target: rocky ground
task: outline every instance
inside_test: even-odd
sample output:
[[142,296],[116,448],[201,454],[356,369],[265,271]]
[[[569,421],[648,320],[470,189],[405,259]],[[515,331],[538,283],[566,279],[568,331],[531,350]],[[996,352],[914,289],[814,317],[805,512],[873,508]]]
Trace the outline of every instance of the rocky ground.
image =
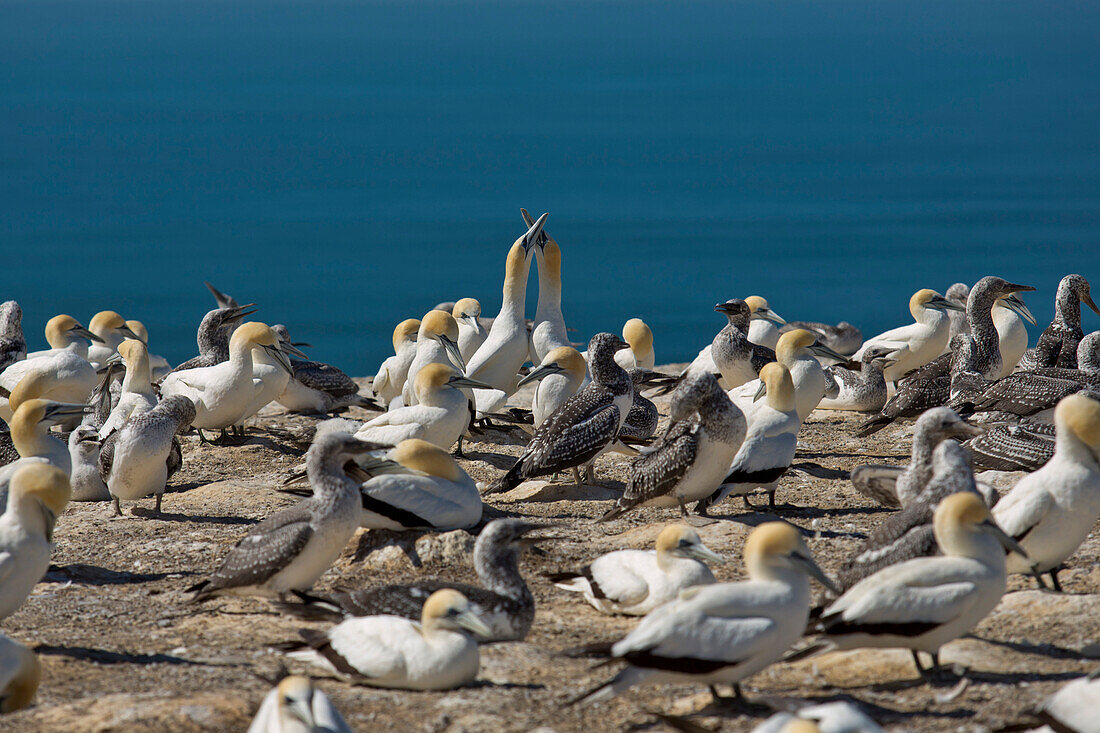
[[[535,625],[526,642],[483,646],[480,678],[470,688],[438,693],[410,693],[355,687],[327,678],[320,682],[355,730],[496,731],[669,730],[654,712],[685,716],[706,730],[748,731],[770,712],[766,704],[855,700],[875,719],[892,730],[986,730],[1009,724],[1067,681],[1100,666],[1100,534],[1095,532],[1061,576],[1066,594],[1038,592],[1027,578],[1010,578],[1010,592],[972,634],[945,647],[942,660],[966,667],[967,683],[947,677],[933,684],[918,678],[906,651],[865,650],[773,667],[748,680],[745,691],[757,704],[748,708],[716,708],[706,690],[685,684],[633,691],[610,703],[568,708],[569,698],[609,676],[612,670],[556,654],[564,648],[622,636],[637,620],[604,616],[542,579],[544,573],[575,567],[613,548],[649,548],[661,527],[675,519],[673,510],[644,510],[609,524],[593,524],[622,486],[628,459],[614,455],[598,463],[601,487],[545,486],[534,481],[487,502],[485,517],[519,516],[558,521],[564,538],[525,558],[522,567],[539,604]],[[250,439],[241,446],[211,447],[185,437],[185,467],[170,484],[162,517],[150,517],[152,499],[127,505],[125,517],[111,520],[107,503],[72,504],[57,523],[55,567],[16,614],[3,621],[2,631],[36,648],[45,669],[35,708],[0,718],[3,731],[243,731],[285,658],[268,645],[295,638],[298,627],[324,625],[284,615],[263,599],[220,599],[188,606],[184,589],[214,569],[229,548],[252,524],[296,500],[276,490],[309,444],[315,420],[270,410],[250,422]],[[776,513],[744,511],[738,500],[717,507],[722,520],[700,531],[707,545],[731,560],[714,571],[721,581],[741,578],[740,553],[745,535],[758,523],[781,517],[804,529],[811,549],[826,571],[834,570],[885,513],[852,490],[845,472],[864,462],[902,463],[907,457],[911,426],[891,427],[868,439],[853,438],[856,415],[818,411],[803,426],[796,463],[824,467],[790,472],[782,481]],[[465,532],[420,536],[360,532],[317,587],[360,586],[434,576],[476,582],[467,555],[474,538]],[[494,432],[468,447],[466,469],[480,481],[496,477],[522,449],[521,440]],[[1000,475],[995,480],[1008,487],[1018,476]]]

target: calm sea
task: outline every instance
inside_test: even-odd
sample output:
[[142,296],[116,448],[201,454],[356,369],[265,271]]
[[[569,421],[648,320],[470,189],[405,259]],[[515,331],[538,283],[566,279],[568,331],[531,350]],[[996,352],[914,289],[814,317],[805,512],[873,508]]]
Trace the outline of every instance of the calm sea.
[[[994,273],[1041,289],[1026,299],[1041,321],[1051,318],[1054,287],[1062,273],[1079,271],[1100,286],[1100,2],[645,2],[503,2],[39,1],[0,4],[0,299],[19,299],[32,346],[41,347],[44,320],[61,311],[85,320],[107,307],[148,324],[153,349],[176,362],[195,354],[194,327],[212,303],[202,279],[261,307],[258,319],[285,323],[317,356],[356,374],[368,374],[389,351],[392,326],[442,300],[478,296],[490,316],[499,308],[503,255],[523,228],[518,207],[551,212],[547,227],[563,246],[566,320],[584,337],[640,315],[654,327],[659,361],[687,360],[723,323],[711,306],[731,296],[763,295],[787,319],[850,320],[869,333],[905,322],[910,292]],[[1100,327],[1100,318],[1086,312],[1086,331]]]

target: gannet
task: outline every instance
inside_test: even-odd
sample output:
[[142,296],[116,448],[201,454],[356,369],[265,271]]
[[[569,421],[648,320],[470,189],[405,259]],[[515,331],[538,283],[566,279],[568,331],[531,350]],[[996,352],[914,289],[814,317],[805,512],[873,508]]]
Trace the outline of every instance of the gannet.
[[756,378],[763,365],[775,360],[775,353],[771,349],[750,343],[747,336],[751,313],[749,307],[744,301],[735,298],[715,305],[714,310],[727,315],[728,323],[715,337],[710,345],[702,349],[683,374],[705,371],[720,375],[727,388],[734,388]]
[[476,678],[479,668],[478,642],[470,635],[489,636],[490,630],[471,608],[468,600],[459,591],[443,589],[432,594],[424,603],[420,623],[395,616],[351,617],[325,632],[302,628],[299,632],[305,643],[285,645],[290,657],[316,665],[348,681],[368,686],[416,690],[445,690],[469,684]]
[[617,439],[618,433],[633,403],[633,384],[628,374],[614,360],[614,353],[626,344],[617,335],[600,332],[591,339],[589,347],[592,382],[570,398],[536,430],[524,452],[507,472],[491,484],[486,493],[495,493],[511,490],[528,478],[574,469],[574,478],[579,482],[577,467],[590,464]]
[[617,363],[625,369],[639,368],[649,370],[653,370],[655,363],[655,356],[653,344],[653,335],[649,326],[641,318],[631,318],[623,325],[622,336],[624,341],[628,344],[628,348],[616,352],[615,359]]
[[481,305],[479,301],[473,298],[463,298],[455,302],[451,314],[457,323],[459,333],[458,340],[459,350],[464,361],[468,361],[486,340],[488,333],[479,320],[481,312]]
[[780,333],[799,328],[811,331],[818,335],[819,341],[841,354],[853,354],[859,349],[863,342],[862,331],[847,321],[842,321],[835,325],[825,323],[809,321],[790,321],[780,328]]
[[753,295],[744,299],[750,309],[751,317],[747,334],[749,342],[775,350],[780,336],[779,328],[787,323],[784,319],[771,310],[767,302],[763,297]]
[[152,386],[151,364],[147,348],[141,340],[127,339],[118,345],[118,358],[122,359],[126,367],[119,400],[99,430],[102,437],[108,436],[133,417],[153,409],[157,403],[157,397]]
[[946,311],[961,310],[960,306],[930,289],[922,289],[913,294],[909,302],[909,310],[915,322],[907,326],[895,328],[868,339],[853,356],[853,360],[861,360],[864,352],[870,348],[880,346],[890,348],[889,357],[894,363],[883,372],[887,381],[898,382],[907,372],[922,366],[943,353],[950,337],[950,321]]
[[33,651],[24,645],[0,633],[0,713],[9,713],[31,706],[41,679],[41,665]]
[[242,436],[244,432],[243,421],[255,415],[283,394],[292,380],[293,368],[290,359],[291,354],[304,358],[305,354],[292,344],[285,326],[277,325],[270,328],[277,338],[276,349],[269,349],[260,345],[254,345],[252,351],[252,372],[254,392],[243,412],[235,424],[235,428]]
[[356,433],[358,438],[382,443],[395,444],[403,440],[419,438],[444,449],[450,449],[468,429],[471,417],[469,398],[464,390],[489,387],[483,383],[466,377],[447,364],[431,363],[421,368],[415,378],[416,402],[410,406],[400,407],[377,416],[363,425]]
[[[359,394],[359,386],[353,379],[337,367],[321,362],[290,356],[291,372],[281,393],[274,400],[291,412],[325,414],[352,406],[357,406],[373,410],[383,409],[373,400]],[[271,327],[279,337],[283,350],[289,350],[291,354],[301,354],[296,344],[291,343],[288,331],[281,323]]]
[[1057,435],[1054,455],[1045,466],[1023,478],[1006,494],[994,509],[993,514],[999,525],[1028,551],[1029,561],[1013,556],[1008,559],[1008,572],[1049,572],[1055,588],[1061,590],[1056,576],[1060,565],[1084,542],[1100,514],[1100,402],[1082,393],[1062,399],[1055,411]]
[[1095,733],[1098,729],[1097,712],[1100,708],[1100,672],[1094,670],[1091,674],[1068,682],[1055,693],[1045,700],[1034,715],[1045,724],[1043,728],[1038,729],[1039,733]]
[[[944,297],[960,306],[960,310],[953,310],[948,312],[950,323],[950,338],[959,335],[969,335],[970,331],[965,311],[970,290],[968,285],[957,281],[946,290]],[[950,349],[949,345],[945,345],[944,354]]]
[[[572,346],[564,346],[553,349],[544,356],[540,364],[518,381],[517,388],[533,381],[539,381],[532,400],[532,414],[534,427],[538,428],[570,398],[579,391],[587,375],[587,363],[581,354]],[[624,352],[616,352],[616,362],[619,354]]]
[[[278,360],[286,359],[279,349],[279,339],[271,328],[261,322],[251,322],[238,327],[230,341],[230,357],[228,361],[212,366],[173,372],[161,382],[161,397],[181,395],[189,398],[195,406],[196,416],[192,424],[203,438],[202,429],[225,429],[238,423],[247,417],[250,404],[261,388],[261,384],[253,378],[252,348],[261,347]],[[289,364],[285,363],[284,368],[289,371]]]
[[[1004,312],[1014,313],[1034,323],[1034,318],[1018,297],[1009,297],[1019,292],[1034,291],[1035,287],[1013,284],[994,276],[987,276],[978,281],[971,290],[967,303],[967,319],[976,352],[974,370],[987,380],[997,379],[1004,375],[1007,363],[1014,367],[1016,362],[1008,362],[1001,353],[1001,336],[994,321],[994,305],[1004,306]],[[1024,334],[1024,345],[1026,349],[1026,328]],[[1018,349],[1018,343],[1011,348]],[[1012,335],[1009,330],[1006,335]]]
[[832,584],[813,560],[797,528],[783,522],[767,522],[754,529],[746,540],[743,554],[749,581],[697,586],[681,592],[678,598],[651,611],[629,635],[611,647],[611,658],[624,660],[628,665],[613,678],[578,698],[586,703],[609,699],[638,684],[654,684],[686,681],[708,685],[717,699],[716,684],[732,684],[739,693],[739,682],[778,661],[788,647],[798,640],[805,628],[809,613],[810,589],[807,574],[832,589]]
[[632,405],[619,431],[618,444],[612,449],[632,456],[637,453],[626,443],[638,444],[649,440],[656,432],[660,417],[656,404],[640,393],[648,378],[655,375],[661,379],[665,378],[652,371],[636,368],[627,370],[632,382]]
[[352,733],[351,729],[325,693],[314,685],[308,677],[286,676],[267,694],[246,733]]
[[970,440],[965,444],[972,454],[975,465],[985,469],[1004,471],[1035,471],[1047,463],[1053,456],[1055,449],[1055,426],[1049,423],[1025,421],[1017,425],[999,425]]
[[360,523],[365,528],[394,530],[429,529],[441,531],[471,528],[481,520],[483,506],[476,484],[454,459],[444,449],[420,439],[406,439],[380,456],[359,462],[371,478],[361,485],[363,511]]
[[524,313],[527,280],[530,268],[529,251],[536,244],[548,215],[544,213],[510,248],[506,261],[502,305],[485,341],[470,360],[465,371],[466,376],[490,385],[494,388],[479,399],[479,393],[475,393],[479,412],[494,412],[489,402],[500,402],[495,390],[510,395],[517,391],[518,369],[527,361],[530,348]]
[[864,351],[861,360],[861,370],[857,372],[839,365],[824,367],[825,379],[833,384],[826,389],[826,395],[835,391],[836,397],[823,397],[817,405],[817,409],[867,412],[877,412],[883,408],[887,399],[887,388],[883,370],[890,364],[889,347],[873,347]]
[[383,405],[393,407],[395,400],[401,397],[402,389],[407,379],[408,370],[416,354],[416,342],[420,324],[419,319],[406,319],[395,326],[392,339],[395,355],[387,358],[381,365],[372,381],[371,390]]
[[[887,567],[857,583],[827,607],[813,628],[822,635],[820,639],[792,655],[791,661],[827,651],[868,647],[911,649],[917,669],[923,674],[938,667],[940,646],[968,632],[998,604],[1006,588],[1005,551],[1023,552],[1017,543],[994,524],[982,499],[974,493],[962,492],[943,499],[934,514],[934,534],[943,556],[918,558]],[[931,670],[923,669],[917,654],[920,650],[932,656]]]
[[116,312],[107,310],[95,314],[89,323],[89,330],[94,334],[99,337],[99,341],[89,346],[87,360],[97,368],[102,367],[110,357],[116,353],[118,347],[125,338],[138,339],[137,335],[131,330],[122,316]]
[[284,596],[289,590],[308,590],[338,557],[352,535],[359,526],[362,512],[362,500],[358,483],[344,474],[344,464],[365,452],[382,448],[377,444],[361,441],[346,433],[334,432],[317,437],[306,454],[306,465],[313,496],[258,523],[230,550],[219,568],[210,578],[189,588],[195,602],[223,593],[238,595]]
[[[69,316],[61,315],[51,318],[46,327],[46,337],[52,349],[29,354],[27,359],[13,363],[0,374],[0,386],[10,392],[14,390],[21,380],[31,372],[47,375],[51,382],[50,387],[37,396],[59,402],[72,403],[86,402],[97,382],[95,368],[83,357],[87,352],[86,339],[99,339]],[[0,396],[0,418],[6,421],[10,420],[12,411],[6,398]]]
[[851,702],[843,701],[837,701],[816,705],[805,705],[793,712],[778,712],[753,729],[751,733],[883,733],[883,729]]
[[996,301],[991,311],[998,338],[998,346],[1002,361],[1001,370],[997,378],[1002,378],[1012,373],[1027,350],[1028,340],[1028,333],[1021,313],[1027,313],[1029,322],[1035,323],[1033,317],[1019,298],[1014,294]]
[[70,496],[70,487],[67,475],[59,468],[43,463],[30,463],[20,466],[11,479],[7,506],[0,518],[0,619],[8,617],[18,609],[48,569],[52,545],[52,539],[56,518],[66,509]]
[[484,526],[475,543],[473,557],[475,570],[482,587],[436,579],[426,579],[404,584],[393,584],[352,591],[346,589],[327,594],[299,594],[308,605],[332,609],[342,616],[392,615],[412,619],[419,619],[424,602],[432,593],[445,588],[457,590],[467,597],[471,608],[490,630],[490,636],[478,638],[482,642],[522,640],[527,636],[535,616],[535,600],[518,569],[518,559],[523,550],[552,537],[532,537],[531,532],[555,526],[535,523],[520,519],[495,519]]
[[98,461],[100,476],[113,499],[114,516],[121,516],[120,499],[136,500],[152,494],[156,497],[155,512],[159,515],[166,482],[182,465],[182,454],[176,435],[190,426],[197,413],[189,398],[179,395],[170,395],[150,410],[132,415],[118,430],[106,436],[102,442]]
[[98,430],[91,426],[79,425],[70,433],[68,444],[71,466],[70,481],[73,501],[103,501],[110,500],[111,496],[99,472],[100,440]]
[[15,300],[0,303],[0,373],[13,363],[25,359],[27,355],[26,343],[22,328],[22,309]]
[[412,406],[418,403],[415,389],[417,373],[428,364],[444,364],[463,371],[465,366],[458,345],[459,330],[455,319],[447,312],[434,310],[429,312],[422,318],[416,341],[416,352],[407,372],[407,378],[402,392],[403,406]]
[[197,330],[196,341],[200,354],[180,364],[172,371],[179,371],[212,366],[229,360],[229,343],[230,335],[244,318],[253,314],[256,310],[246,310],[255,304],[249,304],[239,307],[214,309],[205,314]]
[[[153,381],[158,381],[172,371],[172,367],[165,357],[155,354],[149,353],[150,365]],[[141,321],[131,319],[126,321],[127,327],[135,334],[136,338],[142,342],[148,347],[149,343],[149,339],[148,330]]]
[[671,423],[650,451],[642,455],[631,464],[627,487],[623,495],[601,521],[612,520],[639,505],[680,506],[682,517],[687,515],[685,504],[708,498],[725,478],[746,434],[746,420],[744,414],[729,399],[712,374],[701,372],[687,376],[673,393],[670,403]]
[[576,572],[555,573],[550,578],[556,586],[568,591],[581,593],[586,601],[602,613],[644,616],[659,606],[676,598],[681,591],[689,587],[714,583],[715,579],[705,562],[724,563],[724,558],[706,547],[695,530],[683,525],[671,525],[664,528],[657,537],[655,551],[619,550],[601,556]]
[[766,365],[761,371],[761,387],[757,394],[758,400],[762,391],[767,398],[762,402],[755,402],[746,415],[748,425],[746,434],[725,478],[711,496],[702,500],[696,510],[704,517],[708,509],[732,493],[741,495],[747,506],[747,494],[760,489],[767,490],[770,508],[775,506],[774,499],[778,481],[790,466],[795,454],[798,432],[801,422],[796,407],[794,386],[789,370],[783,365],[777,362]]
[[30,463],[45,463],[57,467],[68,477],[71,470],[71,462],[67,445],[50,433],[50,426],[64,422],[83,414],[87,406],[53,402],[36,398],[22,401],[18,391],[12,395],[18,399],[18,406],[10,424],[11,440],[21,458],[0,468],[0,512],[4,508],[10,480],[20,468]]
[[[559,245],[543,228],[536,238],[537,247],[535,251],[538,267],[538,280],[539,288],[534,325],[531,332],[530,360],[534,363],[539,363],[551,351],[557,348],[571,345],[567,332],[561,309],[562,282],[561,277],[561,253]],[[526,224],[529,228],[535,225],[527,210],[520,209]]]
[[[833,359],[846,364],[847,359],[823,344],[818,343],[816,335],[807,330],[797,329],[785,333],[779,338],[775,354],[777,361],[787,367],[794,384],[796,410],[801,420],[805,420],[826,394],[838,395],[837,388],[827,379],[817,356]],[[730,390],[730,397],[743,411],[749,411],[762,383],[758,378]]]
[[1054,318],[1041,335],[1033,352],[1027,354],[1021,366],[1028,369],[1046,367],[1077,368],[1078,345],[1084,335],[1081,323],[1081,303],[1086,303],[1095,313],[1100,314],[1100,310],[1091,297],[1089,282],[1080,274],[1068,274],[1060,282],[1056,293]]

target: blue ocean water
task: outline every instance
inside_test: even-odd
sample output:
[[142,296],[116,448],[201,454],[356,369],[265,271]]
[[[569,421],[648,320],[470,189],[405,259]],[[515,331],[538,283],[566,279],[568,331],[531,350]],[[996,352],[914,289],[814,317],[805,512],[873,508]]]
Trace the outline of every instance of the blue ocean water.
[[[906,302],[912,291],[995,274],[1040,288],[1026,299],[1041,322],[1051,317],[1053,290],[1060,276],[1073,270],[1100,280],[1100,3],[831,0],[827,2],[600,2],[557,0],[383,2],[184,0],[34,1],[0,4],[0,299],[19,299],[32,347],[41,346],[44,320],[60,311],[85,319],[111,307],[148,325],[153,349],[177,362],[194,354],[194,326],[212,303],[202,279],[261,307],[258,319],[286,323],[317,357],[365,375],[387,354],[393,324],[442,300],[478,296],[491,316],[499,305],[504,253],[523,227],[518,208],[551,212],[547,227],[562,245],[566,319],[582,338],[640,315],[654,328],[659,361],[687,360],[723,323],[711,306],[729,297],[762,294],[787,319],[850,320],[870,333],[908,321]],[[1086,312],[1086,331],[1100,327],[1100,318]]]

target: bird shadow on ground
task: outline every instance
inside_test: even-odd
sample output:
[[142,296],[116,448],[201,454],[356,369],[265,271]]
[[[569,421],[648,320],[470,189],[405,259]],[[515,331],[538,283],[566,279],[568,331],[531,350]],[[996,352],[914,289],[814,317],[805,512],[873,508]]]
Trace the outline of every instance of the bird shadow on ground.
[[907,453],[875,454],[869,453],[847,452],[800,452],[796,454],[798,458],[850,458],[863,459],[865,463],[871,459],[886,460],[907,461],[911,456]]
[[123,571],[117,571],[83,563],[71,563],[63,566],[51,565],[45,579],[51,582],[60,582],[67,580],[80,584],[96,586],[137,584],[157,581],[165,579],[170,576],[193,575],[190,571],[155,573],[134,573]]
[[508,682],[502,683],[498,683],[485,680],[477,680],[467,686],[476,689],[522,690],[543,690],[547,689],[545,685],[541,684],[527,683],[512,683]]
[[171,522],[182,522],[206,524],[237,525],[255,525],[259,520],[245,517],[201,515],[186,515],[162,511],[158,514],[153,508],[141,507],[135,507],[130,511],[134,517]]
[[516,461],[516,456],[512,456],[505,453],[496,453],[480,450],[473,450],[467,446],[463,451],[467,459],[473,461],[481,461],[495,468],[505,470],[511,467]]
[[[794,517],[780,515],[768,512],[756,511],[739,514],[723,515],[711,514],[712,518],[723,521],[731,521],[751,527],[755,527],[768,522],[781,521],[790,524],[800,531],[800,533],[807,537],[836,538],[851,538],[864,539],[865,534],[857,532],[843,532],[831,530],[808,529],[797,524],[793,521]],[[801,509],[797,507],[789,507],[793,509]],[[776,508],[782,509],[782,505]]]
[[1086,662],[1092,662],[1076,650],[1058,646],[1048,643],[1034,644],[1026,642],[1019,642],[999,640],[969,635],[968,637],[996,646],[1008,649],[1020,653],[1037,655],[1055,659],[1071,659]]
[[791,465],[789,470],[828,480],[850,480],[850,472],[846,470],[829,468],[814,462],[805,461]]
[[177,484],[174,485],[170,484],[165,486],[165,493],[183,493],[200,487],[205,485],[210,482],[191,481],[193,482]]
[[269,432],[265,430],[266,435],[253,433],[240,445],[259,445],[281,454],[296,457],[300,457],[305,454],[299,447],[276,441]]
[[166,654],[149,654],[118,652],[86,647],[72,646],[39,645],[33,650],[41,655],[58,656],[65,656],[80,660],[109,665],[118,664],[136,664],[140,665],[161,664],[196,666],[211,666],[204,663]]

